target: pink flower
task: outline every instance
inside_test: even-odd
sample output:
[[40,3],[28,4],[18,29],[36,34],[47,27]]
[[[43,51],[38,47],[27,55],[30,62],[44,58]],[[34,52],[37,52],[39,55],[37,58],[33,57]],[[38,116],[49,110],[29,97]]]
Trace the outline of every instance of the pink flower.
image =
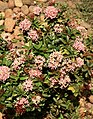
[[79,41],[83,41],[85,39],[78,37],[80,36],[76,37],[76,40]]
[[66,67],[62,67],[60,70],[60,73],[62,79],[66,74]]
[[38,35],[36,30],[30,30],[30,32],[28,32],[29,37],[33,40],[31,41],[37,41],[38,39]]
[[77,26],[76,29],[80,32],[82,36],[86,37],[87,35],[87,29],[86,31],[85,27],[81,26]]
[[66,73],[67,72],[74,71],[76,69],[77,65],[75,62],[70,59],[66,58],[68,59],[64,59],[62,63],[62,67],[60,71],[62,77],[63,75],[63,78]]
[[59,83],[61,87],[60,88],[62,89],[67,87],[71,81],[70,77],[67,75],[65,76],[63,77],[65,78],[61,77],[60,78]]
[[25,62],[25,58],[23,57],[18,57],[20,58],[16,58],[12,64],[12,68],[15,69],[19,69],[20,67],[19,66]]
[[58,83],[58,81],[53,77],[52,76],[49,80],[51,81],[51,86],[49,87],[52,87]]
[[68,22],[68,25],[73,28],[76,28],[78,24],[77,23],[76,19],[70,19],[72,20]]
[[73,61],[72,63],[67,65],[67,69],[69,70],[66,71],[74,71],[76,67],[76,65]]
[[40,56],[36,56],[35,59],[35,66],[39,68],[38,69],[42,70],[43,65],[45,61],[45,58],[39,55]]
[[55,32],[57,33],[61,33],[63,30],[63,25],[56,24],[54,27]]
[[51,53],[49,57],[48,66],[49,68],[54,69],[55,69],[60,66],[61,60],[62,62],[63,57],[61,53],[62,52],[54,51],[56,52]]
[[6,66],[0,66],[0,81],[4,81],[9,78],[10,72],[9,73],[10,69]]
[[76,39],[73,45],[74,48],[79,51],[83,51],[84,52],[85,51],[85,47],[83,43],[81,41],[77,40]]
[[16,111],[17,114],[21,114],[22,116],[23,112],[24,114],[26,110],[25,106],[29,106],[29,103],[27,99],[23,97],[20,99],[19,98],[15,105]]
[[56,17],[58,13],[57,7],[56,9],[54,6],[48,6],[45,10],[44,12],[46,17],[46,18],[50,18],[51,19],[56,18]]
[[40,70],[36,69],[31,69],[29,72],[29,74],[31,78],[38,77],[38,79],[41,75],[42,74]]
[[35,15],[39,15],[42,11],[42,10],[39,6],[35,6],[37,7],[34,7],[33,11]]
[[77,59],[76,57],[77,67],[82,67],[84,64],[84,60],[79,57]]
[[29,79],[27,80],[23,83],[23,87],[25,91],[32,91],[33,88],[32,81]]
[[29,30],[30,26],[31,26],[31,22],[27,19],[24,19],[24,20],[20,22],[19,26],[22,30],[22,31],[26,30],[25,31]]
[[41,96],[37,95],[39,96],[36,96],[32,98],[32,102],[36,105],[40,103],[41,99]]
[[69,71],[74,71],[76,67],[76,64],[70,59],[65,59],[65,61],[61,64],[65,63],[64,64],[66,67],[66,69],[64,69],[68,72]]

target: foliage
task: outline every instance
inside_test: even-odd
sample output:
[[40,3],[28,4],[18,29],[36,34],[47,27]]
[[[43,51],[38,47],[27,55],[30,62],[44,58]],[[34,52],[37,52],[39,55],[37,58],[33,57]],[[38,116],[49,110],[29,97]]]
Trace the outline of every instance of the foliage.
[[[14,114],[16,119],[17,118],[26,118],[24,114],[25,113],[19,114],[16,110],[16,102],[22,98],[22,97],[26,98],[29,102],[29,106],[27,105],[24,107],[26,115],[31,115],[33,119],[42,118],[48,114],[50,114],[52,119],[78,119],[78,113],[76,114],[79,104],[79,97],[82,96],[82,93],[84,85],[88,85],[89,81],[93,78],[92,77],[91,71],[93,71],[93,40],[91,36],[86,36],[88,37],[83,36],[81,32],[77,30],[77,26],[73,27],[69,24],[72,20],[68,18],[64,15],[68,7],[64,5],[55,4],[55,7],[60,9],[55,19],[46,18],[42,12],[39,16],[35,15],[33,20],[29,17],[26,19],[30,20],[31,24],[31,29],[36,30],[39,38],[35,41],[30,37],[28,35],[29,29],[28,31],[24,31],[19,35],[24,37],[24,45],[21,46],[21,48],[17,47],[13,47],[12,51],[9,46],[9,42],[6,41],[2,38],[0,38],[0,66],[6,66],[10,68],[10,74],[9,78],[4,81],[1,80],[0,89],[0,97],[1,95],[0,101],[3,113],[7,110],[12,110],[12,114]],[[78,50],[73,47],[75,40],[83,39],[83,41],[79,41],[84,44],[85,51],[82,51],[82,47],[81,45],[81,50]],[[28,91],[25,90],[23,85],[26,80],[28,80],[32,81],[32,89]],[[41,67],[38,66],[41,61],[39,58],[40,62],[36,64],[35,62],[37,57],[37,56],[41,56],[46,61],[43,61],[43,63]],[[20,63],[20,61],[18,58],[22,58],[24,61],[15,67],[14,62],[17,58]],[[37,74],[35,77],[34,71],[30,73],[31,69],[38,71],[38,69],[41,73],[41,75]],[[61,29],[61,32],[55,30],[55,25],[57,24],[62,25],[60,29],[59,25],[57,30]],[[11,44],[16,44],[14,43],[19,42],[15,39],[11,40]],[[77,58],[78,58],[82,59],[83,63],[82,65],[81,61],[77,63]],[[56,57],[54,53],[59,53]],[[54,64],[51,64],[51,62],[54,60]],[[57,60],[58,56],[61,61]],[[16,53],[20,50],[19,54]],[[65,76],[63,73],[65,70]],[[52,65],[55,66],[53,69]],[[68,77],[69,79],[71,81],[68,81]],[[43,15],[44,19],[42,20]],[[74,63],[74,67],[72,66]],[[58,62],[57,67],[56,65]],[[50,62],[51,66],[49,64]]]

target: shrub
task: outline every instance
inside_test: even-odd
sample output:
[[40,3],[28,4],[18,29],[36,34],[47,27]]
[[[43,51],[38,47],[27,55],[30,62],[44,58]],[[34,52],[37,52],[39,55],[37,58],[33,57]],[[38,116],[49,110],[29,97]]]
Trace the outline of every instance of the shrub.
[[[5,41],[1,36],[0,41],[0,83],[1,81],[0,88],[0,93],[1,97],[0,100],[1,106],[4,107],[2,111],[7,110],[12,110],[16,117],[22,115],[27,112],[31,114],[32,118],[36,118],[40,119],[47,114],[50,114],[51,118],[64,119],[78,119],[78,113],[76,114],[79,104],[79,97],[82,96],[82,93],[84,85],[88,85],[89,82],[93,76],[92,74],[93,68],[93,61],[92,57],[93,50],[92,46],[93,44],[92,37],[88,36],[85,28],[81,26],[83,30],[79,29],[79,25],[76,19],[70,19],[65,14],[68,6],[55,4],[54,6],[50,6],[46,7],[44,11],[40,11],[38,15],[35,13],[34,18],[28,17],[24,19],[18,23],[22,32],[20,35],[24,37],[22,43],[21,48],[17,47],[10,48],[9,43],[13,44],[18,41],[15,39],[11,41]],[[9,72],[6,71],[9,67]],[[7,69],[5,71],[4,66]],[[4,73],[5,75],[7,77],[4,77]]]

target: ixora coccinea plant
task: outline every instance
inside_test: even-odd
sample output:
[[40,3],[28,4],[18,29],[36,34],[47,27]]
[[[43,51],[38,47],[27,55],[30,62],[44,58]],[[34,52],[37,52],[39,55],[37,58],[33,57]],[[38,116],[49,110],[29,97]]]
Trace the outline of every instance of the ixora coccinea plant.
[[29,114],[35,119],[43,118],[46,114],[50,114],[51,118],[62,119],[69,119],[73,118],[76,119],[79,115],[75,113],[78,107],[79,98],[82,94],[82,87],[89,84],[87,83],[92,79],[93,75],[93,68],[92,57],[93,49],[92,47],[93,43],[92,38],[88,36],[87,31],[84,27],[79,25],[77,19],[70,19],[65,15],[67,8],[65,5],[60,5],[56,4],[53,6],[47,6],[43,8],[39,6],[34,6],[33,13],[33,18],[32,15],[25,18],[21,18],[17,23],[20,28],[21,34],[19,35],[23,37],[21,43],[20,41],[21,46],[14,45],[19,41],[15,39],[11,40],[7,40],[7,37],[0,37],[0,96],[1,94],[0,102],[3,107],[2,112],[5,112],[5,110],[12,110],[15,116],[19,117],[26,114]]

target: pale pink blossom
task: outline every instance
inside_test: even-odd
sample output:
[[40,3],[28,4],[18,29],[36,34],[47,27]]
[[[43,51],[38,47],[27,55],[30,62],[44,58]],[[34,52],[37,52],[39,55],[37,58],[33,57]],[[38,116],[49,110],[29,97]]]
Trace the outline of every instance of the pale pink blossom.
[[84,64],[84,60],[79,57],[77,58],[76,59],[77,67],[82,67]]
[[19,66],[25,62],[25,58],[23,57],[18,57],[20,58],[15,58],[14,62],[12,64],[12,68],[15,69],[19,69],[20,67]]
[[23,97],[20,99],[18,99],[15,105],[16,113],[22,115],[24,112],[25,114],[26,109],[25,106],[29,106],[29,103],[27,99]]
[[75,70],[76,66],[75,62],[74,62],[70,59],[65,59],[62,63],[63,68],[65,68],[66,72],[73,71]]
[[85,46],[81,41],[77,40],[76,39],[73,45],[74,48],[78,51],[83,51],[84,53],[85,49]]
[[61,89],[65,88],[70,84],[71,80],[69,76],[67,75],[65,76],[63,77],[65,78],[61,77],[60,78],[59,83],[61,87],[60,86]]
[[51,86],[49,87],[52,87],[58,83],[58,81],[53,77],[52,76],[49,80],[51,81]]
[[61,33],[63,30],[63,25],[58,24],[57,23],[54,27],[55,32],[57,33]]
[[60,75],[62,79],[66,74],[66,67],[62,67],[60,70]]
[[77,63],[76,65],[75,61],[73,61],[70,59],[64,59],[62,63],[62,68],[60,70],[61,77],[64,77],[65,76],[67,72],[74,71],[77,67]]
[[37,41],[38,39],[38,35],[36,30],[32,30],[32,29],[28,32],[28,36],[33,40],[31,41]]
[[39,96],[36,96],[32,97],[32,101],[35,105],[39,104],[41,100],[41,96],[37,95]]
[[25,91],[32,91],[33,87],[32,81],[29,79],[27,80],[23,83],[23,87]]
[[60,64],[63,58],[63,54],[62,56],[61,52],[56,51],[52,53],[51,53],[49,57],[48,66],[49,68],[54,69],[55,69],[60,66]]
[[75,38],[77,39],[75,40],[79,41],[83,41],[84,40],[81,36],[81,39],[79,36]]
[[0,81],[6,81],[7,78],[8,80],[10,73],[10,69],[6,66],[0,66]]
[[80,32],[82,36],[87,37],[87,29],[86,31],[85,27],[81,26],[77,26],[76,29]]
[[35,66],[39,68],[38,69],[42,70],[43,65],[45,61],[45,58],[39,55],[40,56],[36,56],[35,59]]
[[31,78],[38,77],[39,78],[42,74],[40,70],[36,69],[30,69],[29,74]]
[[72,63],[67,65],[67,70],[65,71],[74,71],[76,69],[76,65],[73,61]]
[[42,11],[42,9],[38,6],[37,6],[33,8],[33,12],[35,15],[39,15]]
[[73,28],[76,28],[78,25],[76,19],[71,19],[68,23],[69,26]]
[[58,13],[58,9],[53,6],[48,6],[45,10],[44,12],[47,19],[48,18],[52,19],[56,18],[56,17]]
[[31,23],[28,19],[24,19],[24,20],[20,22],[19,26],[22,30],[23,32],[25,30],[26,31],[30,29]]

